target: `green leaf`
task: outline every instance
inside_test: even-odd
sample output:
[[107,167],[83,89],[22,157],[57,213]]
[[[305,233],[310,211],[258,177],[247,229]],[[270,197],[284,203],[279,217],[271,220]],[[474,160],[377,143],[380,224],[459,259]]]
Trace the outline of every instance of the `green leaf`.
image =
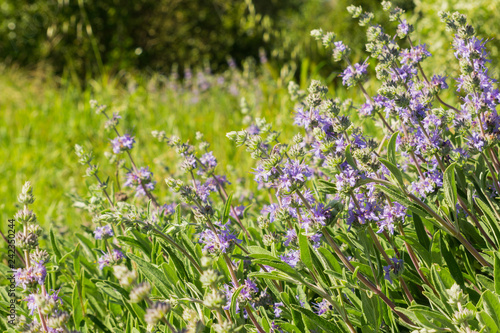
[[350,144],[346,147],[345,152],[346,162],[352,167],[355,169],[358,169],[356,164],[352,156],[351,151],[351,146]]
[[319,192],[326,194],[335,194],[337,191],[336,185],[333,183],[320,179],[318,182],[317,188]]
[[495,294],[489,290],[487,290],[482,294],[481,299],[482,300],[485,312],[488,313],[495,322],[498,328],[499,326],[500,328],[500,296],[496,294]]
[[496,324],[494,319],[488,314],[484,311],[480,311],[477,315],[477,318],[479,322],[489,329],[487,332],[490,333],[496,333],[500,330]]
[[400,191],[393,187],[389,187],[383,186],[376,184],[378,185],[374,185],[375,187],[376,188],[383,192],[387,195],[393,200],[398,202],[406,207],[414,213],[420,215],[421,217],[425,217],[429,214],[422,208],[411,201],[405,196],[400,193]]
[[236,289],[231,297],[230,313],[231,313],[232,318],[238,318],[238,316],[236,312],[236,306],[238,302],[238,297],[241,291],[241,290],[246,286],[242,285]]
[[163,273],[160,269],[150,263],[139,257],[133,254],[129,253],[127,255],[132,261],[136,262],[140,270],[148,280],[150,280],[151,284],[156,287],[161,294],[166,298],[170,298],[169,286],[168,282]]
[[396,143],[399,132],[394,132],[391,137],[388,143],[387,152],[388,159],[392,164],[397,165],[396,156]]
[[323,247],[320,247],[318,250],[329,265],[335,272],[340,273],[342,272],[342,268],[339,263],[338,261],[332,253],[327,249]]
[[384,158],[379,158],[379,161],[387,167],[391,173],[396,179],[401,187],[402,188],[404,188],[405,187],[403,179],[403,175],[400,169],[395,165],[387,160],[383,159]]
[[298,236],[300,251],[300,259],[311,272],[312,273],[314,272],[314,268],[309,246],[309,241],[307,237],[301,233],[300,232]]
[[500,295],[500,261],[499,254],[497,253],[495,254],[494,263],[494,285],[496,294]]
[[415,229],[419,243],[427,250],[431,249],[430,248],[430,241],[421,218],[418,214],[413,214],[413,218]]
[[102,331],[105,333],[112,333],[98,318],[91,314],[89,314],[87,315],[93,324],[94,324]]
[[73,289],[72,299],[73,313],[73,318],[76,328],[79,328],[81,322],[84,318],[83,309],[81,303],[79,292],[79,286],[80,282],[78,281],[75,285]]
[[124,244],[128,245],[134,249],[141,249],[141,250],[144,254],[148,255],[152,252],[151,251],[150,249],[149,251],[142,246],[141,242],[133,238],[125,236],[117,236],[117,239],[124,243]]
[[440,238],[440,244],[441,252],[449,269],[452,276],[459,285],[463,288],[464,288],[464,281],[462,273],[459,266],[458,265],[453,254],[451,253],[446,244],[442,235]]
[[306,309],[299,306],[293,304],[292,306],[295,310],[300,312],[301,313],[308,319],[311,321],[323,330],[322,331],[335,333],[336,332],[342,333],[343,331],[333,322],[327,320],[319,316],[312,311]]
[[457,203],[457,190],[455,180],[455,168],[456,164],[452,162],[445,171],[443,175],[443,184],[444,196],[450,208],[454,211]]
[[51,229],[50,227],[49,236],[52,248],[57,260],[59,261],[60,260],[62,256],[60,250],[59,251],[54,235],[52,227]]
[[232,198],[233,194],[230,194],[226,201],[223,212],[222,219],[223,224],[225,224],[228,220],[230,215]]

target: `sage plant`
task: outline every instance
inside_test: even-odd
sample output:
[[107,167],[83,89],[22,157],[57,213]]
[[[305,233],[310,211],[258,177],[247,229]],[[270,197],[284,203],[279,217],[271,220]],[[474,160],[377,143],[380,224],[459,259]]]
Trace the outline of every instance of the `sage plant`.
[[[280,129],[259,115],[245,98],[241,98],[242,127],[225,135],[235,146],[244,147],[256,163],[246,169],[249,182],[241,182],[225,172],[220,161],[201,132],[184,139],[157,128],[151,134],[164,149],[174,151],[177,157],[165,162],[169,168],[155,170],[138,159],[139,139],[121,130],[119,113],[92,100],[92,109],[101,116],[110,135],[109,151],[105,154],[115,172],[111,179],[96,164],[97,157],[82,145],[75,148],[80,163],[86,166],[90,184],[87,195],[72,194],[74,204],[93,225],[76,234],[77,248],[62,240],[51,242],[57,266],[51,279],[73,293],[46,292],[44,285],[48,253],[36,251],[38,228],[34,227],[34,216],[26,207],[33,202],[29,185],[19,199],[26,205],[17,218],[24,225],[17,242],[23,247],[26,267],[17,271],[19,287],[29,291],[26,300],[33,319],[26,323],[46,332],[65,313],[58,309],[70,306],[72,310],[64,325],[80,331],[251,332],[497,332],[500,328],[500,253],[499,150],[500,121],[496,110],[500,95],[490,74],[486,41],[477,36],[463,14],[442,12],[439,17],[453,35],[450,40],[461,71],[458,78],[446,77],[446,68],[436,68],[434,73],[425,73],[421,63],[433,60],[426,44],[415,44],[414,29],[401,9],[386,1],[381,2],[394,35],[376,22],[373,14],[353,5],[347,9],[366,31],[368,56],[355,64],[347,41],[340,40],[334,33],[316,29],[310,33],[345,67],[339,77],[343,87],[359,91],[361,99],[341,99],[319,80],[313,80],[306,91],[292,81],[288,86],[291,101],[290,112],[298,133],[289,141],[281,140]],[[359,124],[358,117],[367,118],[379,128],[380,136],[370,138]],[[210,83],[201,76],[186,75],[186,85],[205,91]],[[365,85],[369,79],[378,84]]]

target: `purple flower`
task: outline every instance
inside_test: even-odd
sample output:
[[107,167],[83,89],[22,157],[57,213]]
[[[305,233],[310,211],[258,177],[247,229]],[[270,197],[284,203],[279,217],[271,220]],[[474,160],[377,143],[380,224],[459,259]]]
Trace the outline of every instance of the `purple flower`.
[[299,296],[300,295],[297,295],[295,296],[298,301],[299,301],[299,305],[302,307],[306,306],[305,305],[305,301],[301,300]]
[[270,331],[270,333],[278,332],[283,333],[284,331],[273,321],[272,320]]
[[330,210],[325,208],[325,206],[321,203],[319,203],[312,209],[311,214],[311,219],[316,223],[322,226],[326,226],[326,221],[331,218]]
[[[37,308],[36,302],[36,298],[37,294],[31,293],[28,297],[23,300],[27,301],[27,305],[29,310],[30,310],[30,315],[34,315],[33,314]],[[60,290],[56,291],[52,293],[53,294],[47,293],[45,297],[46,301],[48,301],[56,305],[63,305],[62,300],[58,295]]]
[[356,185],[356,183],[359,178],[359,174],[357,170],[355,170],[348,166],[339,174],[335,175],[337,191],[340,193],[345,193],[343,194],[349,193],[353,190]]
[[294,161],[288,162],[281,168],[283,173],[279,178],[278,188],[283,189],[288,192],[301,186],[307,179],[313,175],[312,170],[304,164],[299,161],[295,160]]
[[220,252],[225,253],[230,248],[233,243],[241,243],[241,240],[240,240],[228,230],[228,224],[224,225],[220,225],[220,230],[217,234],[210,229],[204,230],[200,235],[199,242],[205,244],[204,249],[210,253],[218,253]]
[[36,301],[36,297],[35,299],[36,294],[33,293],[23,300],[27,302],[27,306],[30,311],[30,315],[33,315],[34,312],[37,308]]
[[448,89],[448,85],[446,82],[446,77],[438,75],[434,75],[431,80],[431,84],[436,87],[438,87],[441,89]]
[[[259,291],[257,285],[250,279],[246,279],[242,289],[236,301],[235,308],[237,314],[241,310],[239,305],[240,301],[251,301],[256,295]],[[227,303],[223,308],[224,310],[228,310],[231,308],[232,296],[237,288],[235,286],[232,282],[232,286],[226,285],[223,286],[225,295],[226,295]]]
[[142,167],[135,173],[134,171],[127,173],[127,178],[124,184],[126,186],[135,188],[136,193],[135,196],[137,197],[147,195],[145,190],[152,191],[155,187],[156,181],[152,181],[151,176],[152,178],[152,173],[149,169],[149,167]]
[[47,272],[45,266],[41,263],[35,263],[34,265],[26,269],[21,268],[17,269],[14,275],[15,281],[16,286],[22,286],[24,290],[37,284],[41,285],[44,283]]
[[403,19],[400,24],[399,24],[397,29],[397,33],[400,38],[404,38],[405,37],[409,34],[410,30],[410,25],[408,24],[406,19]]
[[255,124],[253,124],[249,126],[246,131],[251,135],[256,135],[260,133],[260,128]]
[[348,66],[340,76],[342,77],[342,82],[344,86],[349,87],[353,86],[354,85],[363,80],[367,72],[368,63],[366,61],[362,63],[357,63],[352,66]]
[[335,49],[340,52],[342,52],[346,51],[347,47],[346,46],[342,41],[337,41],[339,42],[334,42]]
[[310,129],[318,126],[322,127],[330,125],[330,121],[322,116],[317,109],[307,110],[302,109],[304,108],[298,108],[296,112],[294,124],[305,128],[306,129]]
[[104,267],[119,263],[121,260],[125,258],[125,257],[121,251],[117,249],[112,249],[111,254],[107,253],[106,253],[101,257],[98,260],[99,269],[102,270]]
[[371,116],[374,110],[374,108],[372,104],[368,103],[363,103],[359,109],[359,113],[364,116]]
[[118,154],[124,151],[127,151],[132,149],[135,142],[134,137],[132,137],[128,134],[123,135],[125,136],[119,136],[112,140],[111,141],[112,146],[114,154]]
[[313,305],[314,308],[316,313],[321,316],[323,314],[333,309],[332,305],[325,299],[322,300],[322,301]]
[[466,139],[468,139],[469,147],[474,150],[476,150],[480,152],[482,151],[485,144],[484,140],[481,138],[480,134],[476,132],[472,132],[470,136]]
[[277,302],[279,303],[274,303],[274,313],[276,318],[280,318],[281,312],[282,314],[283,309],[279,308],[284,306],[285,305],[281,302]]
[[339,75],[342,77],[342,83],[343,85],[348,87],[353,85],[354,84],[355,70],[350,66],[348,66],[343,72],[343,73]]
[[206,167],[211,168],[215,168],[217,165],[217,161],[213,154],[213,152],[207,152],[209,153],[205,153],[200,159],[200,160]]
[[406,207],[402,205],[395,201],[392,206],[385,206],[383,212],[380,217],[380,220],[378,221],[379,229],[377,233],[383,232],[384,228],[388,230],[391,234],[394,234],[394,225],[396,222],[403,221],[406,215]]
[[95,232],[94,230],[95,239],[96,239],[100,240],[104,238],[104,239],[109,238],[114,236],[113,230],[112,229],[110,225],[106,225],[103,227],[96,227]]
[[234,218],[236,219],[239,218],[243,218],[243,214],[245,210],[246,207],[243,205],[238,206],[234,207],[234,212],[236,213],[235,215],[231,209],[230,215]]
[[300,260],[300,251],[298,250],[293,250],[281,256],[279,256],[281,260],[282,260],[293,268],[295,268],[298,263]]
[[349,214],[347,220],[348,225],[351,226],[355,222],[361,224],[365,224],[368,222],[376,222],[379,220],[378,213],[380,209],[375,201],[368,200],[362,195],[356,195],[359,205],[359,209],[357,206],[350,204]]
[[393,283],[392,279],[390,275],[391,271],[395,274],[396,274],[400,273],[403,267],[403,259],[391,258],[392,263],[388,265],[383,267],[385,274],[384,276],[386,280],[388,280],[391,284]]
[[295,241],[297,238],[297,234],[295,229],[288,229],[285,236],[284,246],[288,247],[289,246],[291,242]]
[[269,219],[271,223],[274,222],[275,219],[275,215],[279,208],[279,205],[275,203],[268,205],[264,205],[262,211],[261,209],[261,214],[269,214]]
[[416,64],[420,62],[431,55],[431,53],[427,50],[427,46],[424,44],[420,44],[422,45],[417,45],[414,47],[410,49],[402,50],[400,53],[401,58],[400,60],[402,64],[407,65],[412,65]]
[[319,248],[321,244],[320,242],[322,235],[321,233],[317,233],[309,237],[310,241],[313,242],[313,248],[317,249]]

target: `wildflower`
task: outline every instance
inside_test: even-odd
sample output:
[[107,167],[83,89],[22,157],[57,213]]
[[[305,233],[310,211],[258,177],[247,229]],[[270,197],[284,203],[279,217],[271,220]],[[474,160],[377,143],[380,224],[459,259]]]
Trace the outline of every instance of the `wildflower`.
[[202,157],[200,159],[201,163],[203,163],[206,167],[211,168],[215,168],[217,165],[217,161],[213,154],[213,152],[209,152],[202,155]]
[[480,152],[482,151],[485,144],[484,140],[481,137],[477,132],[473,132],[468,138],[468,140],[469,146],[472,151],[476,151]]
[[98,259],[99,268],[101,271],[104,267],[112,265],[118,263],[123,259],[125,259],[125,257],[121,251],[117,249],[112,249],[111,254],[107,253]]
[[226,253],[231,246],[235,243],[239,243],[243,242],[230,232],[228,228],[228,224],[220,226],[220,230],[216,233],[210,229],[204,230],[200,235],[199,242],[205,245],[203,249],[211,253]]
[[232,210],[231,209],[230,215],[234,218],[243,218],[243,214],[245,210],[246,207],[242,205],[234,207],[234,214]]
[[151,307],[146,310],[146,313],[144,318],[146,323],[149,325],[153,326],[159,323],[165,316],[170,310],[171,307],[169,303],[161,302],[155,302]]
[[355,170],[348,166],[339,174],[335,176],[336,180],[336,185],[338,193],[345,195],[349,194],[354,188],[359,177],[359,174],[357,170]]
[[313,306],[315,309],[316,314],[320,315],[320,316],[333,309],[332,305],[325,299],[322,300],[322,301],[313,305]]
[[406,37],[407,37],[407,35],[413,31],[413,26],[409,24],[408,24],[406,19],[403,19],[399,25],[398,24],[397,33],[398,37],[402,39]]
[[[237,314],[240,310],[240,302],[252,301],[254,297],[258,294],[259,290],[256,284],[250,279],[246,279],[236,301],[235,308]],[[232,286],[224,285],[224,292],[227,302],[227,303],[223,308],[224,310],[228,310],[231,308],[232,296],[237,288],[232,282]]]
[[383,211],[378,222],[379,229],[376,233],[380,233],[384,231],[384,229],[388,230],[392,234],[394,234],[394,227],[396,222],[404,221],[406,214],[406,207],[405,207],[397,202],[394,202],[392,206],[386,206]]
[[278,188],[289,192],[295,189],[299,188],[305,183],[306,179],[312,176],[312,170],[300,162],[296,160],[294,161],[288,162],[283,166],[282,170],[283,174],[279,178]]
[[288,229],[285,236],[284,246],[288,247],[290,244],[292,242],[296,240],[297,240],[297,234],[295,229]]
[[146,195],[146,190],[150,191],[154,190],[156,182],[151,179],[153,174],[149,169],[149,167],[141,167],[136,173],[132,171],[132,172],[127,173],[127,178],[124,184],[126,186],[135,188],[136,193],[135,196],[137,197]]
[[116,137],[115,139],[111,140],[112,148],[114,153],[117,154],[122,153],[120,152],[128,151],[132,149],[135,142],[135,139],[128,134],[124,134],[126,135]]
[[34,287],[37,283],[41,285],[44,283],[47,272],[45,266],[41,263],[36,263],[28,268],[21,268],[17,269],[14,275],[16,286],[22,286],[25,291],[29,287]]
[[147,297],[148,297],[151,291],[151,285],[146,281],[135,286],[131,291],[129,295],[130,302],[133,303],[138,303],[145,299]]
[[299,262],[300,260],[300,251],[298,250],[292,250],[287,253],[283,255],[280,256],[281,261],[282,260],[293,268],[295,268]]
[[113,230],[110,225],[106,225],[103,227],[96,227],[94,234],[95,239],[99,240],[108,238],[113,237],[114,233]]
[[342,77],[342,82],[344,86],[349,87],[350,87],[362,81],[366,76],[368,64],[366,60],[364,63],[357,63],[353,65],[355,66],[348,66],[340,76]]
[[280,308],[284,306],[285,305],[281,302],[277,302],[279,303],[274,303],[274,313],[276,318],[280,318],[280,316],[283,311],[284,310]]
[[392,263],[389,263],[389,265],[383,267],[385,274],[384,276],[386,280],[388,280],[392,285],[393,281],[390,273],[392,272],[396,275],[400,273],[403,268],[403,259],[391,258]]

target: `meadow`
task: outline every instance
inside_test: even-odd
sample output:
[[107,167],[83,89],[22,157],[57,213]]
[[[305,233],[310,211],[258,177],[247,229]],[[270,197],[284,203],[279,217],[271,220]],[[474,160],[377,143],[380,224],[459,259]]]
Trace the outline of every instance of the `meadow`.
[[[0,184],[0,196],[5,199],[0,205],[1,219],[6,220],[12,217],[16,209],[11,203],[15,201],[17,191],[27,178],[36,183],[42,191],[37,203],[46,208],[41,223],[46,226],[53,225],[63,231],[88,223],[88,219],[71,208],[71,201],[64,193],[78,193],[79,184],[87,182],[84,171],[77,168],[77,159],[74,154],[74,145],[86,143],[94,148],[96,153],[104,161],[104,152],[110,151],[109,133],[99,128],[100,121],[91,111],[89,101],[95,97],[121,114],[128,126],[127,131],[148,140],[153,130],[161,130],[192,140],[198,131],[204,133],[220,160],[223,170],[232,172],[235,179],[247,174],[240,169],[234,168],[235,164],[247,165],[249,171],[254,162],[248,155],[232,146],[228,146],[227,132],[240,129],[244,116],[241,112],[241,99],[245,98],[254,116],[263,117],[282,129],[282,136],[289,139],[293,132],[293,107],[286,86],[296,73],[289,71],[280,72],[264,66],[260,73],[238,70],[228,71],[219,75],[202,74],[197,80],[204,82],[185,83],[177,78],[158,74],[123,74],[103,77],[87,82],[84,87],[69,76],[58,78],[42,70],[37,71],[3,68],[0,74],[0,86],[4,94],[0,106],[3,111],[0,121],[0,137],[5,149],[0,150],[1,173],[11,181]],[[170,162],[174,152],[163,151],[160,146],[139,142],[138,156],[156,169],[164,170],[175,169],[176,165]],[[310,68],[301,75],[302,88],[306,88],[308,78],[319,76],[314,68]],[[371,135],[377,136],[377,131],[370,120],[365,120],[367,129]],[[356,98],[356,94],[340,87],[338,95]]]
[[[326,52],[333,67],[304,56],[278,67],[261,52],[259,64],[250,57],[238,66],[229,59],[227,70],[213,73],[208,67],[186,68],[182,72],[101,71],[93,80],[70,70],[58,76],[47,71],[1,67],[0,171],[6,180],[0,186],[3,242],[0,269],[0,330],[7,332],[69,332],[296,333],[339,332],[500,333],[500,117],[497,110],[500,100],[494,61],[490,60],[489,42],[463,12],[436,11],[435,5],[426,8],[440,28],[426,33],[426,21],[385,0],[375,12],[351,4],[346,10],[360,35],[366,34],[365,53],[351,50],[349,40],[321,28],[310,31],[310,39]],[[441,34],[438,40],[429,40],[437,50],[420,39]],[[416,3],[414,11],[422,11],[422,3]]]

